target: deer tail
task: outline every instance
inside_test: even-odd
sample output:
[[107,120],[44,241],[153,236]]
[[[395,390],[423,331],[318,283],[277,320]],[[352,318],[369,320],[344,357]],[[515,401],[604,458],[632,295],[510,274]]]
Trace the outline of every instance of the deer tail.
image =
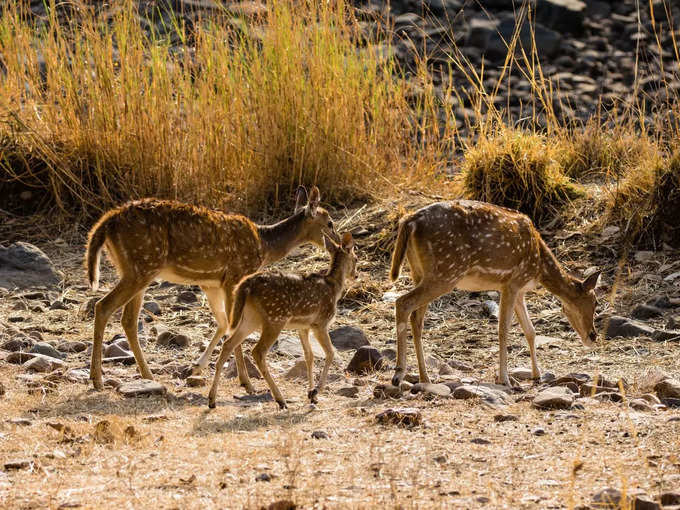
[[403,219],[399,222],[398,233],[393,252],[390,273],[390,278],[393,282],[399,277],[401,268],[410,236],[415,231],[415,224],[407,219]]

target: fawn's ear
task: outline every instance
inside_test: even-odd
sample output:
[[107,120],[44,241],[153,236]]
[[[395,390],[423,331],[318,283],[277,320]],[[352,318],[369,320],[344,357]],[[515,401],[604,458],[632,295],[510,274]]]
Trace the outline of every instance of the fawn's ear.
[[354,246],[354,240],[352,236],[351,232],[347,231],[342,236],[341,246],[344,251],[349,252]]
[[296,200],[295,205],[295,214],[304,207],[308,200],[307,192],[304,186],[300,185],[297,189],[295,195]]
[[324,247],[328,253],[332,255],[336,253],[338,249],[338,245],[328,236],[325,234],[323,234]]
[[309,216],[315,217],[320,201],[320,194],[319,189],[315,186],[313,186],[310,192],[307,205],[307,212]]
[[594,290],[598,284],[601,273],[599,270],[586,278],[582,283],[582,288],[587,292]]

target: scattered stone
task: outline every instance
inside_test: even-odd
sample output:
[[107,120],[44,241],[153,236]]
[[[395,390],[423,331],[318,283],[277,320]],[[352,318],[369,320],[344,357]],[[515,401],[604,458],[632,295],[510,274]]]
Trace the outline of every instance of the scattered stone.
[[8,461],[4,463],[4,470],[6,471],[26,469],[33,469],[34,465],[34,461],[30,459],[18,459],[14,460]]
[[104,358],[128,357],[134,355],[130,351],[125,349],[122,342],[117,342],[109,345],[104,348],[103,352]]
[[676,330],[655,330],[652,336],[653,340],[658,342],[673,341],[680,341],[680,331]]
[[376,415],[377,422],[384,425],[391,424],[401,426],[412,427],[421,425],[423,421],[422,416],[419,410],[412,408],[390,408]]
[[272,479],[271,475],[265,472],[256,476],[255,481],[260,482],[270,482]]
[[655,331],[654,328],[645,325],[620,316],[610,316],[606,332],[606,337],[609,339],[617,337],[632,338],[643,336],[652,337]]
[[459,361],[452,358],[447,361],[447,365],[456,370],[463,372],[471,372],[474,370],[473,366],[467,363]]
[[654,409],[647,401],[643,399],[637,398],[638,399],[633,399],[628,402],[629,407],[637,411],[650,412],[654,410]]
[[109,377],[105,378],[104,377],[103,384],[106,389],[107,388],[118,389],[122,384],[122,382],[115,378]]
[[644,400],[648,403],[652,405],[656,405],[661,404],[661,402],[657,396],[651,393],[645,393],[636,398]]
[[380,351],[380,354],[385,358],[390,361],[395,361],[396,359],[397,354],[395,349],[389,348],[385,348]]
[[452,394],[455,399],[472,399],[479,398],[492,405],[498,405],[507,403],[507,395],[503,392],[498,391],[484,386],[464,384],[455,388]]
[[146,423],[153,423],[161,421],[167,421],[169,417],[165,414],[156,414],[152,415],[146,416],[142,418],[142,421]]
[[6,390],[5,387],[1,381],[0,384],[0,397],[4,396],[6,394]]
[[37,372],[41,373],[50,372],[59,368],[65,367],[65,363],[59,359],[39,354],[35,354],[33,358],[27,361],[22,365],[25,370],[31,372]]
[[63,301],[59,300],[54,300],[50,305],[50,310],[68,310],[69,308]]
[[12,352],[23,351],[21,350],[29,349],[33,344],[33,340],[29,337],[24,336],[11,339],[4,342],[0,347],[4,350]]
[[177,301],[180,303],[188,304],[195,303],[198,301],[196,294],[194,292],[187,290],[180,292],[177,296]]
[[610,488],[605,488],[593,495],[592,501],[597,508],[609,508],[613,509],[624,508],[630,508],[636,510],[661,510],[661,505],[654,501],[641,491],[634,491],[627,493],[625,499],[622,493],[618,489]]
[[65,377],[68,381],[76,383],[89,383],[90,374],[88,369],[72,369],[66,372]]
[[657,395],[660,399],[675,398],[680,398],[680,381],[675,379],[667,378],[659,382],[653,387]]
[[410,391],[412,394],[423,393],[427,395],[443,397],[448,397],[452,392],[451,388],[444,384],[422,383],[417,383],[412,386]]
[[40,354],[46,356],[58,359],[63,359],[65,356],[52,346],[48,343],[44,342],[39,342],[32,347],[29,352],[34,353]]
[[343,387],[338,389],[335,393],[340,396],[348,398],[355,398],[358,396],[359,392],[360,391],[358,387],[354,386],[349,386],[347,387]]
[[6,356],[5,361],[11,364],[22,364],[31,359],[37,356],[38,354],[19,351],[20,352],[12,352]]
[[499,313],[499,309],[498,305],[495,301],[491,300],[487,300],[482,303],[482,310],[485,316],[496,322],[498,321]]
[[201,387],[206,385],[206,381],[205,377],[197,376],[189,376],[186,380],[187,386],[192,387]]
[[330,331],[331,342],[336,349],[340,351],[347,351],[359,349],[361,347],[371,345],[362,329],[352,326],[344,326]]
[[108,364],[120,364],[128,366],[133,365],[137,362],[132,354],[127,356],[122,356],[108,357],[103,359],[101,363]]
[[173,333],[169,331],[163,331],[158,335],[156,339],[156,343],[161,346],[168,347],[173,347],[182,349],[188,347],[191,343],[190,339],[186,335]]
[[10,424],[20,426],[28,426],[32,425],[32,421],[28,419],[24,418],[12,418],[5,421]]
[[287,379],[305,379],[307,376],[307,367],[306,363],[304,359],[295,362],[295,364],[288,370],[284,376]]
[[633,309],[631,313],[631,317],[635,319],[642,320],[646,320],[662,316],[664,312],[660,309],[654,306],[646,304],[640,304]]
[[31,244],[23,242],[11,243],[7,248],[0,245],[0,287],[10,288],[48,287],[54,286],[62,280],[62,276],[55,268],[52,262],[40,249]]
[[533,380],[532,372],[531,369],[523,367],[519,367],[509,371],[509,376],[513,378],[518,381],[528,381]]
[[265,507],[265,506],[260,507],[260,510],[297,510],[297,505],[293,501],[289,500],[280,500],[276,501]]
[[452,367],[443,361],[439,366],[439,375],[444,376],[453,375],[454,371]]
[[414,385],[409,382],[404,380],[400,383],[399,387],[402,392],[403,393],[410,392],[413,386]]
[[88,349],[88,344],[84,342],[78,341],[65,341],[67,342],[62,342],[57,346],[57,350],[63,353],[79,353],[84,351]]
[[311,437],[314,439],[328,439],[329,437],[328,433],[322,430],[316,430],[312,432]]
[[491,444],[491,441],[487,439],[479,437],[480,438],[472,438],[470,442],[474,444],[486,445]]
[[568,388],[561,386],[553,386],[538,393],[534,398],[532,403],[534,407],[541,409],[567,409],[571,408],[575,398],[573,393]]
[[680,398],[664,398],[662,399],[661,400],[663,405],[664,405],[669,408],[680,408]]
[[165,395],[167,391],[165,387],[159,383],[149,380],[139,380],[119,385],[118,392],[126,398],[152,395]]
[[373,394],[374,398],[378,399],[382,399],[391,398],[396,399],[401,398],[402,394],[401,388],[390,384],[378,384],[374,389]]
[[97,423],[94,430],[93,435],[95,442],[102,444],[109,444],[115,442],[115,435],[110,421],[106,420],[102,420]]
[[[250,378],[263,379],[259,371],[249,356],[244,356],[245,363],[248,374]],[[232,357],[225,368],[224,373],[226,378],[233,378],[237,377],[237,371],[236,360]]]
[[546,435],[546,433],[545,429],[538,427],[539,428],[534,428],[532,431],[532,435],[537,436],[542,436]]
[[143,304],[143,309],[150,313],[154,315],[160,315],[161,311],[161,308],[159,303],[155,301],[148,301]]
[[500,423],[510,421],[518,421],[518,417],[516,415],[502,414],[496,414],[494,417],[494,422]]
[[364,346],[357,350],[347,366],[346,371],[354,374],[363,375],[370,372],[383,369],[382,368],[386,365],[384,356],[375,348],[368,346]]
[[84,318],[90,319],[94,317],[94,311],[96,303],[99,301],[100,297],[92,297],[85,302],[81,304],[79,310],[79,314]]
[[601,386],[588,384],[583,384],[580,388],[580,396],[590,397],[595,396],[599,394],[612,393],[613,388],[605,386]]
[[[301,341],[296,337],[286,335],[282,335],[278,338],[274,350],[280,354],[298,358],[304,356],[304,350],[303,352]],[[325,353],[317,341],[310,341],[310,345],[314,358],[325,358]]]
[[666,492],[661,494],[656,498],[663,506],[680,505],[680,492]]

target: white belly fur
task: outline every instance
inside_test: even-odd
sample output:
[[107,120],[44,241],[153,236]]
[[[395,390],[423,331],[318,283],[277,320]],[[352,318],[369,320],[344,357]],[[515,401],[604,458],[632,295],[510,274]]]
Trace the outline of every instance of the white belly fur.
[[222,284],[219,279],[207,278],[203,279],[198,275],[195,277],[190,277],[179,275],[170,269],[163,269],[156,277],[156,281],[166,281],[177,284],[194,285],[198,285],[206,287],[218,287]]

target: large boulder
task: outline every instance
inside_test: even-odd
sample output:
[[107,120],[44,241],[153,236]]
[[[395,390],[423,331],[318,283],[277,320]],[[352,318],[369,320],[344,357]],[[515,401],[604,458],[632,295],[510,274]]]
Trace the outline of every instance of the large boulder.
[[586,3],[580,0],[538,0],[536,6],[536,20],[545,26],[563,33],[567,32],[576,34],[580,34],[583,30],[583,24],[586,13]]
[[364,332],[359,328],[352,326],[342,326],[331,331],[329,336],[334,347],[340,351],[347,351],[359,349],[359,348],[370,344]]
[[40,249],[29,243],[18,242],[5,247],[0,244],[0,287],[11,288],[50,287],[57,284],[62,280],[62,276],[55,268],[52,262]]

